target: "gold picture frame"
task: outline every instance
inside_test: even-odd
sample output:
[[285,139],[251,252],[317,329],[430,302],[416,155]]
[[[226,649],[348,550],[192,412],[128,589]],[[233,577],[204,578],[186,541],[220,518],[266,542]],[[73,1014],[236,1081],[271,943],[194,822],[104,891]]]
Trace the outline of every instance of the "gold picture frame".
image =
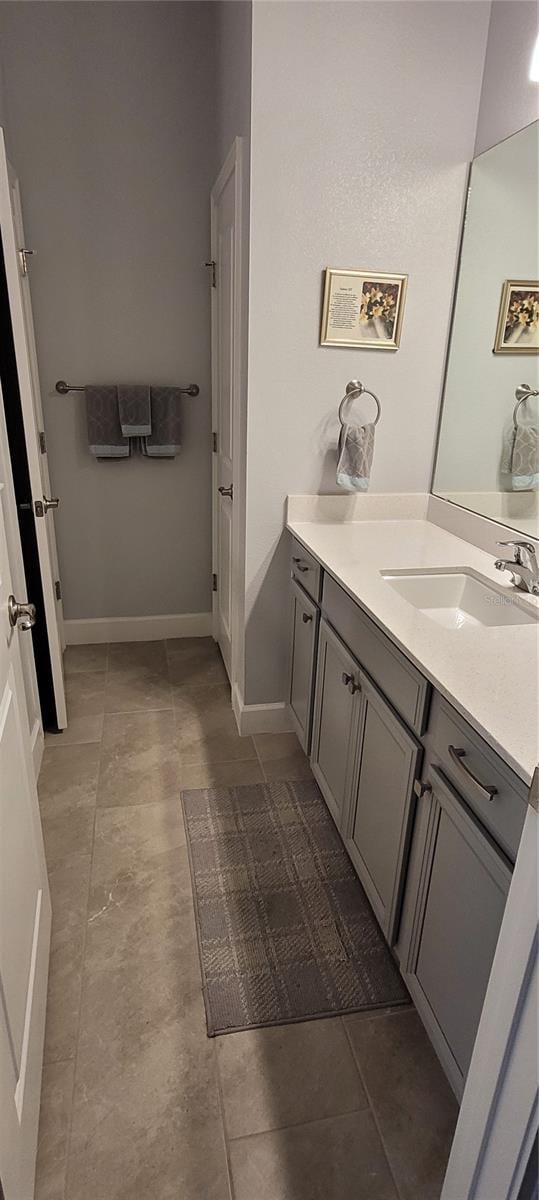
[[506,280],[502,288],[493,354],[539,354],[539,281]]
[[372,271],[331,268],[325,268],[325,276],[320,337],[320,345],[383,350],[395,350],[399,349],[408,278],[407,274],[391,274]]

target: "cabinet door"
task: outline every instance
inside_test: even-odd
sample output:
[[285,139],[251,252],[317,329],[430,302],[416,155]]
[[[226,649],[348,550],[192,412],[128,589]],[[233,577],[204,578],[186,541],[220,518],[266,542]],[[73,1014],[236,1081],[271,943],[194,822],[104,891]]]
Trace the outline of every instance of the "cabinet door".
[[465,806],[439,770],[431,766],[426,784],[432,804],[424,858],[417,894],[412,939],[404,977],[458,1096],[462,1093],[474,1043],[511,878],[509,863]]
[[344,829],[348,798],[357,739],[361,699],[358,686],[359,669],[357,664],[323,619],[320,625],[320,631],[311,761],[312,769],[330,811],[338,827]]
[[314,677],[318,629],[319,611],[317,607],[300,587],[292,582],[292,640],[289,703],[297,734],[303,748],[308,754],[310,743]]
[[358,754],[346,840],[347,848],[382,929],[389,942],[393,942],[398,920],[413,808],[413,787],[420,767],[421,747],[369,679],[362,672],[360,678],[363,700]]

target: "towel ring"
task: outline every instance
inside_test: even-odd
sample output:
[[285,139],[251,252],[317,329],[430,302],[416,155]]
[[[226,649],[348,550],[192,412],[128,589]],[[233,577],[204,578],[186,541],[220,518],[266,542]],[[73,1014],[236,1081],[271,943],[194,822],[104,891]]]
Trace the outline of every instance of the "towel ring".
[[361,395],[370,395],[375,402],[377,409],[376,417],[373,423],[375,426],[381,418],[381,406],[378,397],[371,391],[365,388],[363,384],[357,380],[352,380],[346,386],[346,391],[339,405],[338,415],[340,423],[344,426],[343,413],[344,407],[347,402]]
[[514,431],[517,431],[518,427],[518,412],[521,405],[530,397],[539,396],[539,389],[533,389],[527,384],[522,384],[515,390],[516,402],[513,411],[513,423]]

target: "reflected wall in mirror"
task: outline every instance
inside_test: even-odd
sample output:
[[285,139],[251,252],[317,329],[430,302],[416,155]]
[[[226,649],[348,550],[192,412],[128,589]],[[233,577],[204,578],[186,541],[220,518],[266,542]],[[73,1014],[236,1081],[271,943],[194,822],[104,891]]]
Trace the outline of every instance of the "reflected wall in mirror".
[[476,158],[472,164],[441,417],[436,465],[432,490],[436,495],[539,538],[539,393],[539,355],[539,225],[538,221],[539,129],[538,120]]

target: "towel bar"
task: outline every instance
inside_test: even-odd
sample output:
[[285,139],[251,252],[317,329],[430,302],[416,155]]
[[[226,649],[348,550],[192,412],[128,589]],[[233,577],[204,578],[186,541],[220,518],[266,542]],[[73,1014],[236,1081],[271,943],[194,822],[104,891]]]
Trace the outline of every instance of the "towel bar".
[[522,384],[515,390],[516,403],[513,410],[513,425],[515,432],[518,427],[518,411],[521,405],[529,398],[539,396],[539,389],[533,389],[527,384]]
[[339,405],[338,416],[341,425],[345,424],[343,417],[344,407],[348,401],[362,395],[370,395],[375,402],[377,410],[376,416],[373,424],[376,425],[380,419],[381,415],[381,407],[379,399],[373,392],[366,388],[360,381],[352,380],[346,386],[346,391]]
[[[79,391],[83,392],[86,390],[85,386],[77,385],[70,385],[63,380],[58,380],[55,385],[55,389],[58,394],[63,395],[73,391]],[[189,396],[194,397],[198,396],[200,391],[199,386],[195,384],[190,384],[188,387],[178,389],[180,392]]]

